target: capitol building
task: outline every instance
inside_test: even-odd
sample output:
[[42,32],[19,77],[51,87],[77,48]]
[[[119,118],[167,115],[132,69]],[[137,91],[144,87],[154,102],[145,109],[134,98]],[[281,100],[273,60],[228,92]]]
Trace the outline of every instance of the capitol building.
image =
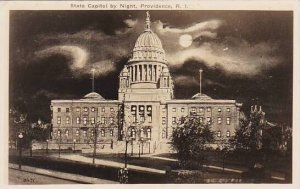
[[168,61],[160,39],[151,29],[150,15],[147,12],[144,31],[139,36],[136,41],[132,52],[132,56],[119,74],[119,79],[118,100],[112,100],[104,99],[100,94],[93,91],[80,99],[67,100],[59,99],[51,101],[52,119],[53,130],[52,135],[52,142],[71,147],[76,145],[76,149],[83,148],[90,148],[95,141],[98,148],[116,150],[120,147],[124,147],[124,141],[129,139],[132,146],[136,146],[142,142],[146,149],[151,153],[168,148],[173,129],[179,125],[181,118],[192,114],[198,116],[201,122],[209,124],[214,132],[217,140],[231,137],[235,133],[235,129],[239,126],[240,110],[241,104],[237,103],[236,100],[214,99],[200,92],[196,94],[189,99],[175,99],[174,94],[174,84],[168,66]]

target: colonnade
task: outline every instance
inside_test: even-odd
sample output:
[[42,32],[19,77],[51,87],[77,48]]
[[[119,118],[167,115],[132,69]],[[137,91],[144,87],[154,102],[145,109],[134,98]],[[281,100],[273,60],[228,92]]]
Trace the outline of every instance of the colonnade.
[[156,82],[158,79],[161,72],[163,66],[159,65],[147,64],[137,64],[133,65],[129,65],[128,68],[131,79],[131,82],[143,81]]

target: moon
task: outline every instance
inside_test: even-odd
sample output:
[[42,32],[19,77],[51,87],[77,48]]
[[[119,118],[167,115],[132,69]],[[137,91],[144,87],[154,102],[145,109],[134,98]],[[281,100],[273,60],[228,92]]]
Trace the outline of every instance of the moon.
[[184,34],[180,36],[179,39],[179,44],[183,47],[187,48],[188,47],[192,44],[193,40],[191,35],[187,34]]

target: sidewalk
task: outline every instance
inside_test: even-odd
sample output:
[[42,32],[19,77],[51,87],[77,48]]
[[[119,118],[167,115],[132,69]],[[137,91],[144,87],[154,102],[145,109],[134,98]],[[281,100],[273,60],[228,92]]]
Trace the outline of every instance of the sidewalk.
[[[68,173],[50,170],[48,169],[44,169],[28,166],[22,165],[22,169],[19,171],[23,171],[41,175],[67,180],[73,181],[78,183],[91,184],[118,184],[118,182],[113,181],[109,180],[96,178],[80,175]],[[9,168],[12,169],[18,170],[18,165],[16,164],[9,163]]]
[[[93,158],[81,156],[76,154],[61,154],[60,158],[63,159],[88,163],[92,163],[92,160]],[[133,170],[155,173],[164,175],[167,172],[164,170],[162,170],[151,168],[139,166],[127,164],[127,168]],[[122,163],[106,160],[99,159],[95,159],[95,164],[98,165],[102,165],[114,167],[119,168],[124,167],[124,163]]]
[[[177,162],[178,160],[173,158],[169,158],[156,156],[154,156],[158,154],[144,154],[146,155],[141,155],[141,157],[148,157],[154,159],[166,160],[167,161]],[[224,171],[236,173],[241,174],[247,169],[244,168],[238,168],[240,169],[234,168],[225,168],[224,166]],[[277,180],[284,181],[285,179],[283,174],[275,172],[272,172],[271,178]],[[205,167],[218,170],[223,170],[223,167],[212,165],[202,165]]]

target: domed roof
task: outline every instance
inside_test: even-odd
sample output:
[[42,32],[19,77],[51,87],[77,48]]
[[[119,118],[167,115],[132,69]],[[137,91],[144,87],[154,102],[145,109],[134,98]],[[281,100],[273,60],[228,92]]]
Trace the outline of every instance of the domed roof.
[[95,92],[90,92],[92,93],[87,93],[89,94],[85,95],[83,99],[98,100],[105,100],[101,95]]
[[156,61],[164,63],[167,63],[165,56],[165,52],[162,46],[161,40],[159,38],[151,29],[150,26],[150,16],[148,11],[145,23],[145,29],[144,31],[138,38],[133,49],[132,55],[133,55],[129,62],[144,61]]
[[192,98],[192,99],[197,100],[205,100],[203,101],[208,100],[214,100],[212,98],[205,94],[201,93],[202,94],[199,93],[195,94]]
[[165,51],[162,48],[162,44],[158,36],[154,32],[150,30],[146,30],[139,36],[135,44],[134,49],[135,50],[140,50],[144,49],[151,50],[156,50]]

